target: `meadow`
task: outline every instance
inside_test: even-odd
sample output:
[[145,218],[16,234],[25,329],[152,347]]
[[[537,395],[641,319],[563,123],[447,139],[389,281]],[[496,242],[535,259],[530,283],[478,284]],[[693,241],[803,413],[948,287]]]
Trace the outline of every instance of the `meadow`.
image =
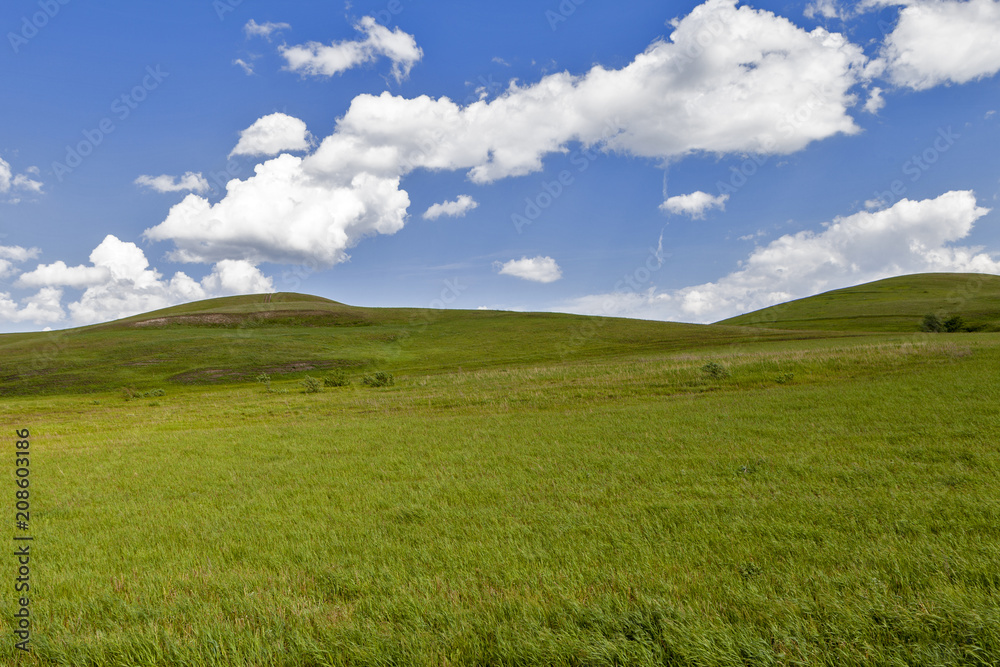
[[[249,296],[66,333],[0,336],[0,402],[12,445],[16,428],[32,433],[32,654],[14,650],[15,599],[10,587],[0,601],[0,656],[10,665],[192,665],[992,665],[1000,661],[1000,387],[1000,333],[923,334],[912,317],[883,306],[897,326],[838,331],[751,327],[686,325],[541,314],[365,310],[289,295],[263,310]],[[302,380],[342,374],[351,384],[306,394]],[[359,379],[377,370],[393,373],[393,386],[368,388]],[[4,570],[12,587],[16,569],[11,556]]]

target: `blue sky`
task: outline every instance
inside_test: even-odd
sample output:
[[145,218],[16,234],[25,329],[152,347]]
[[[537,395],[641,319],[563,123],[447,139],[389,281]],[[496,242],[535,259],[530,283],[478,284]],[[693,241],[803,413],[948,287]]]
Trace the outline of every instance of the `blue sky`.
[[199,298],[262,291],[300,291],[356,305],[539,310],[703,322],[858,282],[923,271],[1000,272],[997,202],[1000,174],[1000,0],[876,0],[861,2],[600,2],[589,0],[477,3],[400,0],[306,3],[236,0],[123,1],[11,0],[0,7],[0,78],[5,102],[0,109],[0,332],[63,328],[121,317]]

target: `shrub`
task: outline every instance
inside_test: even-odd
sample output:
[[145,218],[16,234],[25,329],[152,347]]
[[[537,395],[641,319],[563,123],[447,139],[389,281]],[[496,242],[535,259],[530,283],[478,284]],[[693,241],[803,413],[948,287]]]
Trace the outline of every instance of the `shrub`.
[[960,316],[956,315],[945,320],[943,324],[945,331],[950,332],[957,332],[962,331],[965,327],[964,319]]
[[124,400],[129,401],[136,399],[166,396],[166,391],[162,389],[155,389],[144,392],[140,392],[134,387],[122,387],[121,390]]
[[720,379],[728,377],[730,374],[728,370],[721,364],[717,362],[710,362],[701,367],[701,370],[709,377],[715,379]]
[[784,384],[794,379],[794,373],[786,372],[787,373],[782,373],[778,375],[775,379],[776,382],[780,384]]
[[944,324],[938,315],[934,314],[928,314],[922,319],[921,330],[925,332],[940,332],[944,330]]
[[318,379],[308,376],[299,383],[303,388],[304,393],[319,393],[322,389],[323,384]]
[[339,371],[324,378],[323,383],[324,387],[341,387],[350,385],[350,381],[343,371]]
[[393,375],[379,370],[372,375],[366,375],[362,378],[361,383],[366,386],[373,387],[385,387],[394,385],[394,379]]

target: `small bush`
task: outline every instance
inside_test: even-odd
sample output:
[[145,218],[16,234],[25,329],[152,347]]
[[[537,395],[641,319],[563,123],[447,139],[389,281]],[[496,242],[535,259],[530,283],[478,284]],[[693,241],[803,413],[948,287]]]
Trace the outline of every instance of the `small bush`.
[[318,379],[308,376],[299,382],[303,389],[304,393],[318,393],[322,390],[323,384]]
[[717,362],[710,362],[701,367],[701,370],[709,377],[715,379],[720,379],[728,377],[730,374],[728,370],[721,364]]
[[965,329],[965,324],[963,318],[957,315],[951,317],[944,321],[943,325],[946,332],[958,332]]
[[324,387],[341,387],[350,385],[350,380],[342,370],[324,378],[323,383]]
[[784,384],[793,380],[794,378],[794,373],[788,372],[777,375],[775,379],[776,382],[780,384]]
[[122,387],[121,392],[125,401],[130,401],[136,399],[158,397],[166,395],[166,391],[162,389],[155,389],[144,392],[140,392],[134,387]]
[[921,331],[936,333],[944,330],[944,324],[938,315],[932,313],[924,316],[921,325]]
[[394,379],[393,375],[379,370],[372,375],[366,375],[362,378],[361,383],[366,386],[373,387],[385,387],[394,385]]

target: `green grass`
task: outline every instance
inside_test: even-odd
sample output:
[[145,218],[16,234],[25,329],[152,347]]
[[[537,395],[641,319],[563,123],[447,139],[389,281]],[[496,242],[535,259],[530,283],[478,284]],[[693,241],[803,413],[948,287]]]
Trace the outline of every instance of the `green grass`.
[[1000,331],[1000,276],[984,274],[920,274],[892,278],[800,299],[725,320],[719,324],[803,330],[858,331],[919,331],[923,316],[933,313],[944,319],[956,315],[961,316],[970,326],[989,331]]
[[[49,380],[48,395],[12,395],[1,400],[9,427],[32,429],[33,655],[13,656],[10,627],[15,609],[12,593],[0,597],[0,660],[27,665],[991,665],[1000,661],[1000,461],[997,418],[1000,333],[834,335],[508,313],[438,313],[429,323],[409,322],[405,311],[363,311],[368,324],[253,327],[231,347],[228,326],[173,324],[161,330],[112,327],[74,332],[49,367],[74,369],[79,383],[58,391]],[[303,394],[300,370],[273,374],[269,389],[249,378],[191,384],[172,380],[178,369],[259,368],[293,359],[362,361],[345,369],[353,384]],[[165,361],[121,372],[166,395],[124,400],[113,361],[141,359],[144,353]],[[394,373],[394,386],[369,389],[356,380],[378,369]],[[30,359],[30,337],[0,343]],[[711,362],[726,370],[716,378],[702,368]],[[229,348],[256,349],[260,359]]]

